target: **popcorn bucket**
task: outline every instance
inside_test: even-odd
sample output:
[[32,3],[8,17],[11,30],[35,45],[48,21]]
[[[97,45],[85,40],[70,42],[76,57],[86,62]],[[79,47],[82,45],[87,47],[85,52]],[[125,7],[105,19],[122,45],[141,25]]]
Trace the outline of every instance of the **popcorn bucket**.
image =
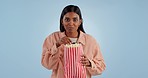
[[80,62],[81,55],[83,55],[83,49],[81,44],[76,43],[74,44],[66,44],[64,47],[64,74],[65,78],[86,78],[86,70],[85,66],[82,66]]

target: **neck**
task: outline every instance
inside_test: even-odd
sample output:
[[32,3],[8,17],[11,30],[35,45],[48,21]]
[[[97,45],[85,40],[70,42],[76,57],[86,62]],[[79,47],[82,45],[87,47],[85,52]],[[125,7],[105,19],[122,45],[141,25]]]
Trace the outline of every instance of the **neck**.
[[78,32],[77,31],[75,32],[67,32],[65,33],[67,37],[76,38],[78,37]]

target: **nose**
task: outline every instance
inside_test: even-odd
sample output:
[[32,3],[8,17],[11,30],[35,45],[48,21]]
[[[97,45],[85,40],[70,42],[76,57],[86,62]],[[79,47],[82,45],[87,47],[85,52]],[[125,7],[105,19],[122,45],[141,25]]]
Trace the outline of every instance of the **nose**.
[[71,20],[69,23],[70,26],[73,26],[74,22]]

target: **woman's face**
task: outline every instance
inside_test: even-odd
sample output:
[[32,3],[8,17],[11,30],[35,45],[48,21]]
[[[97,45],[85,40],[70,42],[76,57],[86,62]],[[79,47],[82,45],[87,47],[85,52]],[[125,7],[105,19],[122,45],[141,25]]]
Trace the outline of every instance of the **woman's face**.
[[62,23],[66,31],[66,32],[71,33],[76,33],[78,28],[80,25],[82,21],[79,17],[79,15],[74,12],[69,12],[65,14],[62,20]]

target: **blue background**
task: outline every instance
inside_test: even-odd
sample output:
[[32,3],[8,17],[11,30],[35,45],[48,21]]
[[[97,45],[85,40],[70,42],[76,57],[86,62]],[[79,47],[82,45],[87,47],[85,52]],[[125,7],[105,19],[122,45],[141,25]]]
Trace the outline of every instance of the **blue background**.
[[0,78],[50,78],[51,70],[48,70],[41,66],[41,61],[42,45],[45,38],[50,34],[55,31],[59,31],[59,20],[61,12],[64,7],[69,4],[74,4],[79,6],[82,12],[84,24],[84,28],[86,32],[94,37],[98,42],[100,44],[102,53],[104,57],[105,61],[107,67],[103,74],[99,76],[95,76],[92,78],[148,78],[148,37],[148,0],[80,0],[22,0],[0,0]]

